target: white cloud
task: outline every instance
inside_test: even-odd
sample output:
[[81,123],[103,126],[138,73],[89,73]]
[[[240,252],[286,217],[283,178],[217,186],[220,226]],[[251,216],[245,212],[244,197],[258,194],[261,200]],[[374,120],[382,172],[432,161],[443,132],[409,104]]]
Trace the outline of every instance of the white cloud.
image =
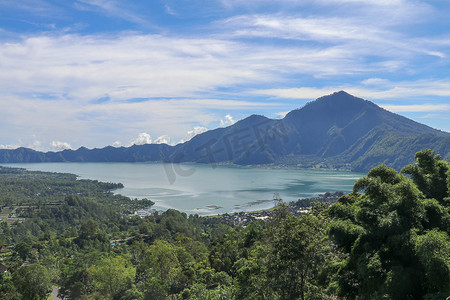
[[414,97],[450,97],[450,79],[446,79],[434,80],[430,79],[430,80],[405,81],[399,82],[395,82],[387,81],[383,84],[376,85],[371,89],[366,87],[352,86],[343,89],[352,94],[368,99],[406,99]]
[[397,6],[406,3],[404,0],[327,0],[329,1],[341,4],[343,3],[362,4],[366,4],[378,6],[380,5],[383,6]]
[[220,120],[220,126],[222,127],[232,125],[235,123],[235,119],[234,121],[231,115],[226,115],[225,118],[225,120]]
[[286,111],[282,112],[278,112],[274,114],[279,118],[284,118],[289,112],[290,111]]
[[311,87],[290,88],[272,89],[264,89],[252,91],[251,94],[272,96],[277,98],[294,99],[314,99],[341,90],[343,90],[357,97],[368,99],[405,99],[413,97],[435,96],[446,97],[450,97],[450,78],[437,80],[427,80],[407,81],[395,82],[379,78],[373,78],[362,81],[361,85],[350,84],[344,85],[319,88]]
[[372,85],[377,86],[389,84],[389,81],[385,79],[381,78],[370,78],[363,80],[361,83],[364,85]]
[[153,140],[153,144],[169,144],[170,142],[170,137],[168,135],[164,135],[159,137],[154,141]]
[[187,132],[188,138],[188,140],[192,139],[193,137],[197,135],[205,132],[209,130],[205,127],[199,126],[195,126],[194,129]]
[[382,34],[389,34],[380,28],[372,26],[364,26],[354,20],[346,18],[328,17],[316,17],[318,16],[307,17],[283,15],[272,15],[242,15],[225,20],[223,24],[235,29],[234,34],[238,36],[250,36],[280,38],[284,39],[324,41],[328,43],[335,41],[352,40],[379,40]]
[[[7,127],[0,127],[0,134],[3,144],[16,144],[17,138],[21,136],[24,145],[30,145],[37,139],[45,146],[43,150],[49,150],[52,141],[64,140],[69,134],[71,137],[70,144],[76,148],[83,146],[90,148],[110,145],[112,141],[120,140],[130,141],[135,138],[135,132],[146,132],[150,128],[152,132],[167,134],[173,140],[186,139],[186,132],[192,130],[192,124],[203,126],[217,122],[217,115],[210,110],[228,111],[232,110],[249,111],[249,114],[254,113],[256,109],[269,111],[276,106],[276,102],[255,102],[231,100],[205,99],[165,99],[131,103],[121,102],[107,102],[99,104],[91,104],[80,101],[51,101],[39,98],[33,98],[14,96],[9,97],[0,92],[0,119]],[[186,116],[190,117],[186,124]]]
[[380,106],[386,109],[387,110],[394,112],[437,112],[450,111],[450,104],[429,104],[409,105],[397,105],[385,104]]
[[60,150],[73,149],[71,145],[70,144],[66,142],[56,141],[52,141],[51,143],[51,147],[55,150],[60,151]]
[[41,149],[42,143],[40,141],[36,140],[32,142],[28,147],[33,149],[36,150],[43,150]]
[[9,150],[16,149],[20,147],[19,145],[6,145],[0,144],[0,149],[5,149]]
[[427,51],[427,52],[429,55],[438,57],[443,59],[447,57],[448,56],[444,53],[437,51]]
[[265,89],[253,91],[252,93],[262,95],[274,96],[274,97],[290,99],[315,99],[324,95],[330,94],[336,91],[336,88],[322,88],[304,87],[299,88],[295,88],[275,89]]
[[[232,41],[221,38],[185,39],[152,35],[141,35],[132,33],[113,36],[93,35],[89,36],[71,35],[25,37],[14,43],[0,43],[0,56],[5,58],[0,64],[0,90],[12,94],[34,97],[51,97],[56,100],[67,101],[75,99],[84,103],[107,96],[113,101],[119,101],[137,98],[168,97],[192,97],[199,93],[210,92],[219,87],[245,83],[272,82],[290,74],[302,73],[317,76],[322,75],[364,73],[400,67],[401,63],[387,65],[368,63],[363,67],[364,55],[385,55],[392,52],[379,47],[356,47],[352,44],[346,45],[324,45],[317,47],[298,45],[287,47],[260,46],[252,47],[244,42]],[[322,34],[326,40],[335,33],[326,33],[325,29],[316,28],[310,33],[316,41]],[[354,39],[358,34],[349,29],[342,30],[334,29],[333,24],[327,25],[339,35],[349,31],[349,39]],[[257,21],[267,27],[270,22],[287,22],[271,18]],[[294,24],[284,24],[286,33],[290,32],[290,28],[298,25]],[[368,31],[358,29],[362,38],[369,35]],[[315,28],[316,24],[312,23],[306,27]],[[418,47],[407,47],[412,50]],[[393,45],[385,45],[391,49]]]
[[74,7],[80,10],[98,11],[104,13],[109,16],[112,17],[123,19],[130,22],[138,24],[145,27],[154,27],[149,21],[148,19],[128,9],[123,5],[125,2],[121,1],[121,2],[113,0],[77,0],[74,5]]
[[[424,119],[435,119],[450,120],[450,117],[448,113],[447,114],[433,113],[428,113],[428,114],[421,116],[420,116],[417,118]],[[450,130],[447,130],[447,132],[450,132]]]
[[133,145],[139,145],[150,144],[152,143],[152,139],[150,135],[151,134],[145,133],[140,133],[137,138],[130,142],[130,146]]
[[[334,4],[338,4],[338,5],[346,3],[359,4],[364,4],[377,6],[381,5],[382,6],[396,6],[404,4],[404,6],[408,2],[404,0],[314,0],[310,1],[296,0],[278,0],[277,3],[287,5],[285,4],[290,4],[294,6],[305,6],[305,3],[318,3],[322,2],[327,5]],[[239,5],[247,5],[256,6],[267,3],[273,3],[273,0],[219,0],[223,5],[227,7]]]
[[25,147],[33,149],[39,151],[43,149],[41,148],[42,144],[41,141],[37,140],[35,135],[31,135],[30,142],[26,143],[27,142],[24,142],[22,138],[19,138],[17,143],[11,144],[0,144],[0,149],[7,149],[11,150],[12,149],[16,149],[20,147]]
[[[399,30],[399,26],[424,22],[437,17],[436,13],[428,4],[405,1],[361,1],[345,0],[325,1],[321,4],[331,7],[325,11],[320,9],[317,14],[299,11],[258,14],[245,14],[231,17],[217,23],[221,26],[228,29],[227,33],[234,37],[241,38],[251,37],[280,39],[298,41],[297,48],[304,48],[309,42],[313,42],[313,49],[321,51],[328,49],[340,50],[346,59],[353,57],[351,64],[355,72],[362,72],[358,65],[375,66],[376,62],[370,59],[375,57],[399,62],[410,61],[419,55],[428,55],[443,58],[448,49],[442,48],[442,40],[447,40],[445,36],[435,36],[423,37],[415,36],[411,31]],[[330,61],[317,62],[322,68],[328,65],[332,60],[329,52],[323,58]],[[349,2],[349,7],[341,6]],[[340,62],[334,60],[333,65]],[[408,67],[403,62],[402,67]]]
[[166,4],[165,6],[165,10],[167,14],[174,16],[178,15],[177,14],[172,8],[172,7]]
[[115,141],[112,145],[114,147],[121,147],[122,145],[123,144],[119,141]]
[[233,42],[215,39],[189,39],[169,38],[153,35],[124,34],[116,37],[70,35],[26,37],[15,43],[0,43],[0,56],[6,58],[0,62],[0,88],[13,94],[36,96],[49,96],[57,100],[74,100],[87,102],[107,96],[113,101],[140,98],[165,97],[184,97],[211,90],[219,86],[235,84],[244,81],[264,81],[268,79],[268,72],[248,55],[242,57],[242,52],[246,51],[245,46]]
[[63,13],[61,9],[45,0],[22,0],[20,1],[0,1],[0,7],[6,11],[8,9],[21,10],[28,13],[36,13],[42,16],[49,17],[59,13],[59,14]]

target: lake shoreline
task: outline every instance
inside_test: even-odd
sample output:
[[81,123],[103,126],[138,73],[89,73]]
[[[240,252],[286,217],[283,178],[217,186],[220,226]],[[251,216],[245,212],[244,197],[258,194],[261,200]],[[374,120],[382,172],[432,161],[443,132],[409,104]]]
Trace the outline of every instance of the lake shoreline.
[[299,199],[310,198],[331,191],[351,192],[354,182],[365,174],[348,171],[326,170],[322,169],[282,168],[266,165],[257,167],[251,166],[238,166],[230,164],[170,164],[124,162],[116,163],[78,163],[70,162],[66,163],[44,163],[0,164],[7,167],[20,167],[28,170],[76,174],[78,179],[88,179],[106,182],[121,182],[125,187],[112,192],[134,199],[148,199],[155,202],[154,209],[162,211],[172,208],[188,214],[197,214],[202,216],[262,210],[273,208],[272,200],[274,193],[279,193],[285,202],[295,201]]

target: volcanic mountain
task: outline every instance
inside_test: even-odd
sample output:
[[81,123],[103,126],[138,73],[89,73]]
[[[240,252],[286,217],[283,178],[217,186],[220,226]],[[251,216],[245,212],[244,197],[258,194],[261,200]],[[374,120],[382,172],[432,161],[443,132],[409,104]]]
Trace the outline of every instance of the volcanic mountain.
[[340,168],[358,171],[366,171],[375,166],[382,163],[397,169],[414,161],[414,155],[417,151],[427,148],[433,149],[446,160],[450,161],[450,133],[437,130],[383,109],[371,102],[353,96],[341,91],[317,99],[296,110],[291,111],[282,119],[271,119],[257,115],[250,116],[228,127],[211,130],[196,136],[187,142],[173,146],[162,144],[157,145],[153,144],[118,148],[110,147],[89,150],[83,147],[78,149],[44,153],[24,148],[12,150],[0,150],[0,162],[62,162],[66,161],[79,162],[191,162],[215,164],[290,166],[309,168]]

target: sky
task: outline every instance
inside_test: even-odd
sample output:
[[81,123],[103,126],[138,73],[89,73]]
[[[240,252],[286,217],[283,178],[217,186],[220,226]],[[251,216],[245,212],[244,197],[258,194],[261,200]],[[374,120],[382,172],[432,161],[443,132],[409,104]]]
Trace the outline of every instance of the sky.
[[150,143],[180,143],[206,130],[227,126],[252,114],[260,114],[272,118],[278,118],[314,99],[341,90],[371,101],[384,108],[435,128],[450,132],[450,0],[419,1],[397,0],[170,0],[129,1],[108,0],[0,0],[0,148],[7,149],[26,147],[44,151],[83,147],[94,148]]

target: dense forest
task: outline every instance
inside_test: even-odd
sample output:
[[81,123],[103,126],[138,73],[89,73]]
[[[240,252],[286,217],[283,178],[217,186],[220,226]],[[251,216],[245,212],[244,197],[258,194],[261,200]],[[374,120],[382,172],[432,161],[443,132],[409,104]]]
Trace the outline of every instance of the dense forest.
[[75,175],[24,171],[20,169],[0,168],[0,299],[47,299],[53,289],[58,290],[61,298],[70,299],[338,299],[446,299],[450,294],[450,164],[430,149],[415,154],[416,163],[405,167],[399,172],[384,165],[375,167],[355,183],[353,193],[341,196],[334,204],[313,202],[309,211],[295,217],[281,200],[266,220],[255,220],[244,226],[225,224],[221,218],[187,215],[171,209],[142,218],[132,214],[135,210],[151,207],[151,200],[134,200],[112,193],[120,184],[76,179]]

